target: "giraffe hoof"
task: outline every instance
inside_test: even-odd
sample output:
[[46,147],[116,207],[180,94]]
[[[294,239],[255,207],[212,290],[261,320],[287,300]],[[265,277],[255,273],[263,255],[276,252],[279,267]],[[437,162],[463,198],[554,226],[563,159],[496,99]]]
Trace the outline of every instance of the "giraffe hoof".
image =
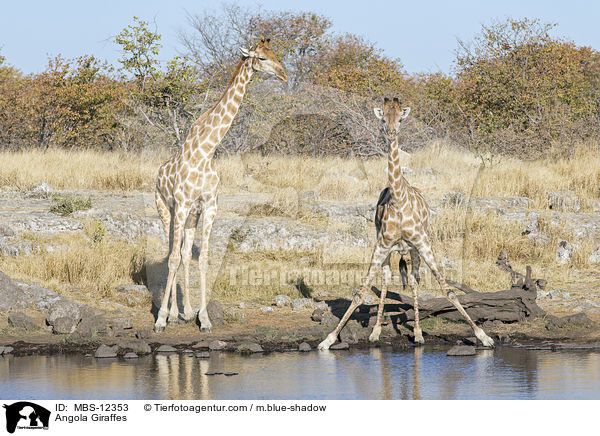
[[326,339],[321,342],[318,346],[318,350],[323,351],[328,350],[333,343],[334,343],[336,339],[335,337],[331,337],[331,335],[328,335]]
[[161,325],[155,324],[154,328],[154,332],[159,333],[163,332],[165,330],[165,326],[163,325]]
[[212,331],[212,327],[210,326],[208,327],[200,327],[200,331],[202,332],[211,333]]
[[485,335],[485,339],[484,337],[481,341],[483,345],[483,346],[493,348],[494,346],[494,341],[489,336]]
[[379,341],[381,330],[381,328],[374,327],[372,332],[369,337],[369,341],[371,342],[375,342]]
[[417,331],[415,332],[414,333],[414,343],[418,345],[424,345],[425,342],[421,331]]
[[184,313],[182,317],[185,322],[187,323],[193,321],[195,317],[195,313],[193,312],[189,312],[191,313]]

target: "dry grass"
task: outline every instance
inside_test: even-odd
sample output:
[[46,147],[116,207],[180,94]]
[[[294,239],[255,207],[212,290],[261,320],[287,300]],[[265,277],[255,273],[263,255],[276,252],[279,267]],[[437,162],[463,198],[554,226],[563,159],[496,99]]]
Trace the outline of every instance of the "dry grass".
[[154,178],[160,162],[164,159],[164,155],[90,151],[77,151],[55,150],[51,149],[45,152],[38,150],[30,150],[19,152],[1,152],[0,157],[2,164],[0,171],[0,185],[7,185],[16,187],[20,189],[29,189],[37,183],[46,181],[53,189],[67,189],[71,190],[92,189],[116,191],[149,190],[154,184]]
[[[224,194],[269,193],[272,201],[255,207],[250,214],[261,216],[286,216],[306,224],[337,232],[367,232],[372,243],[367,247],[323,247],[313,253],[254,252],[250,255],[232,253],[228,262],[237,268],[242,265],[255,270],[264,277],[255,284],[231,282],[228,269],[210,274],[222,274],[214,283],[214,296],[224,302],[255,301],[270,302],[277,293],[298,294],[293,285],[300,276],[316,291],[325,291],[338,296],[348,296],[366,272],[374,241],[374,233],[370,222],[363,227],[329,219],[304,209],[298,198],[302,192],[314,191],[320,200],[354,203],[373,203],[386,182],[386,159],[353,159],[244,155],[218,158],[216,162],[221,181],[220,192]],[[547,245],[539,246],[521,234],[521,226],[492,213],[460,208],[443,208],[429,224],[437,261],[447,257],[457,264],[457,268],[444,271],[447,276],[483,290],[507,288],[509,277],[493,266],[499,251],[507,248],[515,268],[523,272],[526,265],[531,265],[536,276],[548,279],[551,287],[569,288],[575,282],[585,285],[597,279],[587,259],[595,247],[594,241],[575,241],[580,246],[569,264],[560,266],[555,263],[555,252],[559,239],[576,240],[562,225],[554,226],[541,214],[542,232],[551,239]],[[416,172],[407,179],[421,189],[427,198],[439,198],[448,192],[461,191],[476,197],[510,197],[525,196],[533,200],[535,209],[547,209],[547,192],[571,189],[581,199],[583,211],[590,212],[593,201],[600,201],[600,155],[590,147],[579,147],[570,158],[527,161],[504,158],[491,167],[481,168],[479,158],[468,152],[452,148],[444,142],[436,141],[411,156],[404,164]],[[131,272],[142,264],[147,255],[141,244],[114,240],[105,235],[98,235],[98,224],[88,224],[85,231],[52,241],[63,248],[36,256],[0,257],[0,269],[15,277],[36,280],[55,288],[68,284],[84,296],[109,296],[115,284],[131,282]],[[45,153],[34,151],[1,154],[0,184],[26,189],[44,180],[54,188],[75,190],[88,189],[123,191],[152,189],[157,168],[166,157],[164,153],[131,154],[51,150]],[[437,289],[430,275],[425,275],[423,288]],[[277,279],[266,281],[263,274],[277,274]]]
[[[500,197],[523,196],[533,199],[537,208],[546,209],[548,191],[573,190],[582,200],[583,210],[590,210],[592,201],[600,200],[600,153],[592,147],[583,145],[575,149],[571,157],[559,159],[547,158],[535,161],[526,161],[505,157],[501,159],[492,167],[480,168],[480,160],[472,153],[457,149],[442,141],[434,141],[410,156],[404,164],[415,171],[416,175],[408,177],[410,182],[424,191],[428,198],[437,198],[448,192],[461,191],[480,197]],[[291,156],[264,156],[248,154],[241,156],[225,156],[217,159],[216,164],[221,180],[220,190],[224,193],[255,192],[281,193],[283,189],[295,192],[314,191],[324,200],[370,202],[386,184],[386,158],[361,160],[354,158]],[[111,152],[51,150],[47,151],[30,150],[21,152],[1,152],[0,184],[28,189],[38,182],[46,181],[55,189],[92,189],[121,191],[140,190],[149,191],[153,189],[157,167],[169,156],[166,152],[122,153]],[[421,170],[433,169],[437,176],[432,177]]]
[[55,248],[51,251],[44,249],[32,255],[23,255],[18,257],[0,256],[0,269],[11,277],[27,280],[33,279],[46,286],[67,294],[76,294],[78,298],[93,301],[99,298],[114,298],[113,290],[116,285],[131,283],[133,275],[139,272],[146,260],[145,246],[139,241],[133,243],[104,236],[103,232],[96,223],[87,223],[85,231],[43,238],[29,235],[28,240],[41,243],[39,246],[44,247],[48,243]]

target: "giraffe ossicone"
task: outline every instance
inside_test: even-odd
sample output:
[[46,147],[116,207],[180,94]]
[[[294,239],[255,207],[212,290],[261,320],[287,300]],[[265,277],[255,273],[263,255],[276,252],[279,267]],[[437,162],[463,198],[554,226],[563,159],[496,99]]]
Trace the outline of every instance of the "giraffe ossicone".
[[184,274],[183,299],[184,311],[183,318],[187,321],[194,319],[194,312],[190,303],[189,282],[189,271],[195,232],[199,221],[202,223],[201,243],[199,259],[200,277],[200,308],[198,312],[198,319],[202,331],[211,331],[212,327],[206,308],[210,294],[206,284],[208,256],[208,246],[212,227],[217,211],[217,190],[219,179],[212,160],[216,149],[231,125],[237,113],[251,78],[255,71],[272,75],[283,81],[287,81],[286,72],[270,48],[270,40],[264,39],[251,49],[240,49],[242,56],[227,87],[220,100],[209,110],[204,113],[194,122],[184,143],[174,156],[161,165],[158,171],[155,195],[157,208],[169,241],[168,270],[167,282],[154,328],[158,332],[165,329],[168,320],[176,322],[179,316],[176,292],[177,287],[176,272],[183,262]]
[[381,193],[377,207],[375,220],[377,231],[377,240],[372,256],[368,273],[352,300],[351,304],[334,330],[317,346],[321,350],[327,350],[337,339],[339,333],[347,321],[364,299],[369,287],[379,270],[383,269],[384,277],[377,315],[376,323],[369,339],[376,342],[379,338],[384,305],[388,285],[391,279],[390,262],[390,254],[394,251],[399,251],[401,255],[410,253],[412,260],[412,271],[408,281],[413,293],[415,318],[413,330],[415,343],[423,344],[424,342],[419,322],[418,293],[418,263],[420,256],[424,260],[450,301],[472,327],[477,338],[487,347],[492,347],[494,342],[482,329],[475,324],[464,309],[453,291],[439,272],[433,254],[427,230],[428,221],[430,213],[429,208],[420,190],[410,185],[401,172],[398,132],[401,122],[410,112],[410,108],[402,108],[398,99],[385,98],[383,109],[375,108],[373,113],[384,123],[390,145],[388,157],[388,187]]

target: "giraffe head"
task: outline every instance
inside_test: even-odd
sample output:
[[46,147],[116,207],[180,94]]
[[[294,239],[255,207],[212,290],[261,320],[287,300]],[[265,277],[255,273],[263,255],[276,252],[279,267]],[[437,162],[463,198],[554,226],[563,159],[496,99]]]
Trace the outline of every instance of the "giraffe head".
[[287,81],[288,79],[285,70],[275,56],[273,51],[270,48],[270,39],[263,39],[252,49],[248,50],[244,48],[239,48],[244,58],[251,58],[252,64],[252,68],[256,71],[258,71],[273,75],[283,81]]
[[390,99],[386,97],[384,100],[384,104],[383,109],[379,108],[374,108],[375,116],[383,122],[389,137],[393,139],[397,136],[399,127],[402,120],[403,120],[410,114],[410,107],[401,108],[398,98]]

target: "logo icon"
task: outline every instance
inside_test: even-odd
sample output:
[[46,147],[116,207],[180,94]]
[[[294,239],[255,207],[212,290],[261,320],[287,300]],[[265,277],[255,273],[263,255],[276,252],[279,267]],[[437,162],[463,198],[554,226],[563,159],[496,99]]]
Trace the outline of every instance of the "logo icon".
[[6,410],[6,428],[9,433],[14,433],[16,428],[23,429],[48,429],[50,416],[50,411],[34,403],[28,402],[17,402],[10,405],[2,405]]

